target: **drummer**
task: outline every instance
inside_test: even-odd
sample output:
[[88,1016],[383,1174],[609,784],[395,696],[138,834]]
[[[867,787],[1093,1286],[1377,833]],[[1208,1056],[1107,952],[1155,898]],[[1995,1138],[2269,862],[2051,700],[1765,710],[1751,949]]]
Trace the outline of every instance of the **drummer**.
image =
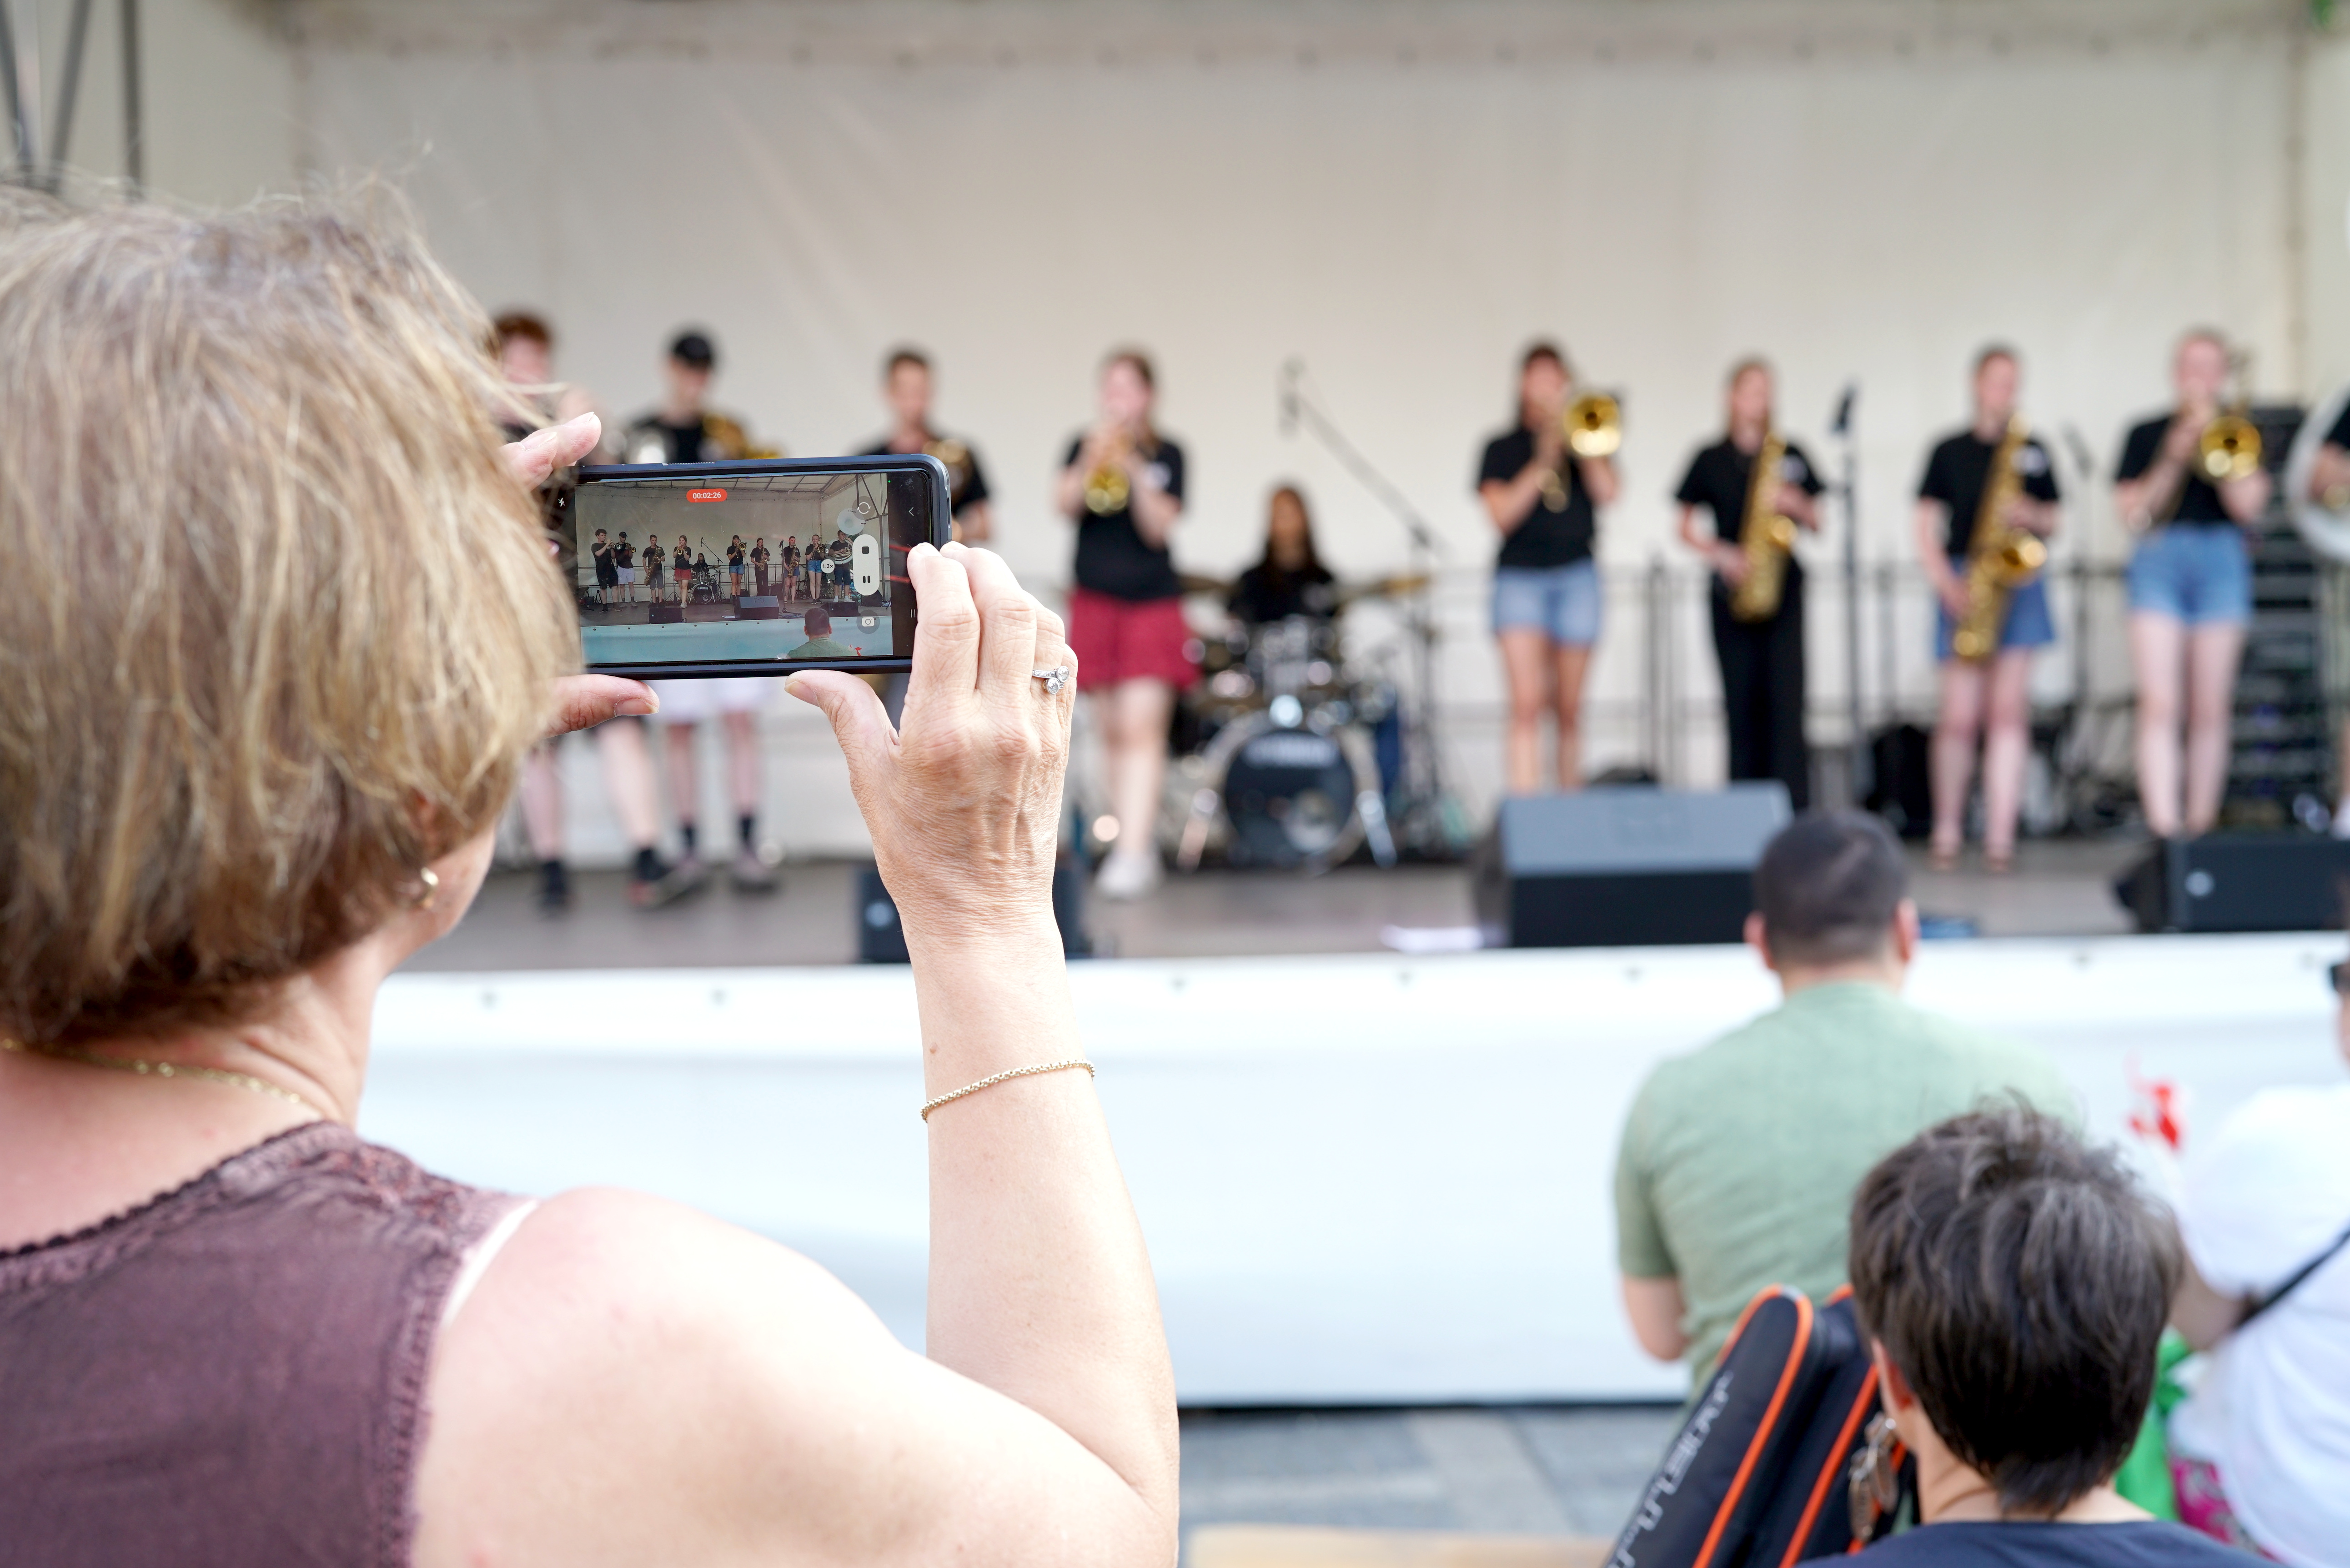
[[1259,561],[1243,573],[1228,595],[1227,608],[1243,625],[1263,625],[1298,615],[1326,622],[1334,617],[1339,603],[1336,576],[1318,560],[1307,504],[1296,485],[1284,483],[1274,490],[1269,498],[1264,550]]

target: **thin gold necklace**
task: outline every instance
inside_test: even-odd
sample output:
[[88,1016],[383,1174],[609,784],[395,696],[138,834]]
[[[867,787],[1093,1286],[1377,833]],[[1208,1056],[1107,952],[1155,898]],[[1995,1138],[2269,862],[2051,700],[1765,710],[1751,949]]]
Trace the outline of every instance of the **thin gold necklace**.
[[64,1046],[36,1048],[12,1038],[0,1037],[0,1049],[26,1055],[77,1062],[107,1069],[166,1078],[192,1078],[224,1084],[298,1105],[324,1119],[329,1119],[324,1111],[302,1096],[253,1075],[213,1067],[108,1056]]

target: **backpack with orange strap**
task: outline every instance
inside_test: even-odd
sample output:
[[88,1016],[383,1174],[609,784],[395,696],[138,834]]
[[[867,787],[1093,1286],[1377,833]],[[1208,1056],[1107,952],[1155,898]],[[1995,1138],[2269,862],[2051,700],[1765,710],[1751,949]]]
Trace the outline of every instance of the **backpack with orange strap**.
[[1887,1431],[1871,1444],[1871,1418],[1878,1414],[1877,1377],[1845,1286],[1816,1306],[1801,1291],[1773,1285],[1750,1302],[1609,1557],[1607,1568],[1789,1568],[1793,1563],[1856,1552],[1889,1530],[1902,1495],[1914,1492],[1914,1469]]

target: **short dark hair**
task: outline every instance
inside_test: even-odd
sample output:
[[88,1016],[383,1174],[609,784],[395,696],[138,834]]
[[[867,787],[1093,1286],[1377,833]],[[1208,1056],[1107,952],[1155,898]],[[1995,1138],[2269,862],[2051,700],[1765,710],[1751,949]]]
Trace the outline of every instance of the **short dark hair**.
[[1547,360],[1556,365],[1564,372],[1569,372],[1568,362],[1563,349],[1552,339],[1537,339],[1527,346],[1522,354],[1519,368],[1521,377],[1538,361]]
[[1877,816],[1857,811],[1819,811],[1799,816],[1768,843],[1754,873],[1754,900],[1762,919],[1765,942],[1774,961],[1810,964],[1851,961],[1880,953],[1907,889],[1907,866],[1897,840]]
[[697,329],[683,332],[673,340],[670,348],[670,358],[693,369],[702,370],[714,370],[716,359],[714,346],[707,334]]
[[2013,1101],[1955,1117],[1928,1130],[1881,1161],[1862,1181],[1852,1208],[1848,1267],[1858,1320],[1915,1393],[1929,1423],[1956,1458],[1989,1479],[2007,1511],[2052,1515],[2116,1472],[2137,1440],[2155,1381],[2157,1349],[2184,1263],[2173,1221],[2142,1192],[2113,1149],[2089,1147],[2064,1124]]
[[913,347],[901,345],[889,352],[886,358],[884,368],[884,380],[888,380],[902,366],[911,365],[928,373],[931,370],[931,362],[925,353]]
[[803,620],[803,631],[810,639],[828,636],[833,628],[830,614],[820,605],[813,605],[806,611]]
[[501,352],[509,342],[518,339],[528,339],[551,352],[554,339],[551,328],[541,317],[527,311],[515,310],[500,314],[493,322],[494,347]]

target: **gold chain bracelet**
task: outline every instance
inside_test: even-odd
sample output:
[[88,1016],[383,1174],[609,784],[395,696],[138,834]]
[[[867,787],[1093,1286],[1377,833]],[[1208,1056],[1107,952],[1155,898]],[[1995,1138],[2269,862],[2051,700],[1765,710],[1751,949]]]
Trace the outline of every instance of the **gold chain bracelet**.
[[934,1110],[951,1102],[1013,1079],[1032,1075],[1081,1068],[1091,1077],[1096,1075],[1095,1065],[1084,1058],[1075,1058],[1013,1069],[996,1074],[931,1100],[920,1107],[920,1116],[925,1123]]

